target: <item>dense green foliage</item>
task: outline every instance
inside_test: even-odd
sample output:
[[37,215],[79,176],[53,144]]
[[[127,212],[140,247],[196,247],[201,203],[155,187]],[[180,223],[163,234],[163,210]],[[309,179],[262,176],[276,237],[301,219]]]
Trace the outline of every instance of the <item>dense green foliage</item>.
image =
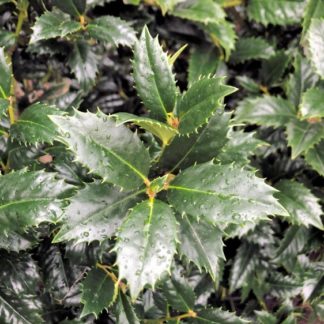
[[214,323],[223,324],[258,323],[262,324],[319,323],[324,316],[323,237],[324,167],[324,3],[320,0],[248,0],[157,0],[153,1],[65,0],[0,0],[0,257],[0,323],[34,323]]

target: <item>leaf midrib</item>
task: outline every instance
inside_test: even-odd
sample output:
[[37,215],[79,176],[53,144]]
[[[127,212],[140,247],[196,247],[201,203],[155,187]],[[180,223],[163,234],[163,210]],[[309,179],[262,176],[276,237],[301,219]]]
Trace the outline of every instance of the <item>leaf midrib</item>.
[[36,198],[32,199],[25,199],[14,201],[9,202],[2,205],[0,205],[0,209],[6,208],[12,205],[17,205],[32,202],[50,201],[51,201],[57,198]]

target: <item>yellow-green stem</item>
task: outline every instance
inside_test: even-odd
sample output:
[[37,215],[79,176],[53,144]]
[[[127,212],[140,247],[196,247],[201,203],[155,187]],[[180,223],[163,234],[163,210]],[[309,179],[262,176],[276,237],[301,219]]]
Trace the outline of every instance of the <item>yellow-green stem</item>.
[[24,21],[28,18],[28,14],[27,10],[29,5],[26,1],[23,0],[19,2],[18,1],[17,8],[19,11],[15,34],[16,38],[18,38],[20,33],[21,32]]
[[224,2],[223,7],[225,8],[234,7],[240,5],[245,1],[243,0],[228,0]]

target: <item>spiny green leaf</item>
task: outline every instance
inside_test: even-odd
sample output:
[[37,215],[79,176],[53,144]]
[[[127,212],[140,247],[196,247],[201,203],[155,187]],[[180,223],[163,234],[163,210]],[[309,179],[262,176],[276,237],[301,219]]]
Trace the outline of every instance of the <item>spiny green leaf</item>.
[[128,189],[133,189],[139,187],[146,179],[149,168],[149,155],[143,144],[138,137],[123,125],[117,126],[112,119],[100,112],[96,114],[77,112],[71,117],[51,116],[52,121],[57,125],[62,136],[61,141],[68,146],[71,151],[75,154],[77,160],[90,169],[90,171],[102,177],[104,180]]
[[179,311],[186,312],[194,308],[195,302],[196,297],[194,292],[187,282],[184,278],[179,275],[181,274],[174,273],[174,275],[169,279],[164,282],[161,288],[164,296],[172,308]]
[[289,25],[294,24],[300,22],[303,16],[306,2],[298,0],[275,0],[271,1],[265,0],[250,0],[247,7],[248,16],[250,20],[254,20],[266,26],[269,24],[276,25]]
[[78,41],[73,44],[73,49],[69,56],[68,63],[72,71],[75,75],[81,86],[85,91],[89,90],[95,83],[96,75],[98,71],[97,65],[98,63],[98,58],[96,54],[91,51],[91,47],[84,41]]
[[133,324],[140,324],[140,322],[135,312],[134,308],[129,299],[129,297],[121,292],[119,292],[119,293],[116,304],[114,308],[114,312],[116,315],[116,324],[132,323]]
[[180,225],[180,229],[179,238],[180,242],[179,246],[180,254],[185,256],[190,261],[194,262],[200,270],[206,269],[214,281],[216,280],[216,276],[218,269],[219,258],[225,259],[223,251],[223,246],[222,237],[223,233],[220,229],[201,219],[198,223],[191,215],[186,215],[177,218]]
[[324,176],[324,140],[321,141],[321,142],[310,149],[308,151],[305,156],[307,163],[321,175]]
[[324,89],[314,88],[310,88],[303,94],[302,99],[300,106],[300,111],[302,115],[303,118],[319,118],[324,117]]
[[308,30],[311,23],[311,19],[314,18],[320,18],[324,17],[324,4],[322,0],[308,0],[306,8],[302,25],[303,26],[302,35],[302,39],[306,35]]
[[222,9],[220,5],[211,0],[195,0],[193,1],[188,1],[180,3],[173,11],[172,14],[178,17],[207,24],[209,23],[216,22],[225,18],[225,13],[223,9]]
[[278,183],[277,188],[279,192],[275,194],[281,204],[286,208],[290,215],[292,223],[307,226],[312,225],[318,228],[324,230],[323,225],[321,219],[322,211],[319,202],[318,198],[311,193],[311,191],[302,184],[295,181],[283,180]]
[[186,168],[194,163],[201,163],[209,161],[219,154],[222,148],[228,140],[227,136],[230,114],[222,112],[220,115],[218,112],[212,116],[206,125],[198,129],[198,133],[193,133],[189,136],[176,136],[169,146],[167,146],[161,159],[160,164],[164,167],[168,169]]
[[123,20],[118,17],[110,16],[105,16],[94,19],[87,26],[87,30],[90,36],[103,42],[116,44],[115,46],[121,45],[126,46],[132,46],[136,40],[136,35],[134,30],[129,23]]
[[60,9],[65,12],[71,15],[76,17],[82,15],[86,8],[86,0],[54,0],[54,5],[55,5]]
[[310,59],[316,71],[321,77],[323,80],[324,76],[324,40],[323,36],[324,32],[324,18],[321,19],[313,18],[310,25],[306,38],[307,44],[309,48],[306,52]]
[[193,132],[201,126],[207,123],[210,118],[215,112],[217,108],[223,108],[223,103],[224,97],[236,91],[236,88],[223,84],[223,78],[217,77],[211,78],[203,78],[193,83],[184,95],[180,99],[177,106],[177,110],[179,119],[179,132],[183,134],[189,134]]
[[290,74],[285,86],[288,99],[293,103],[296,108],[300,103],[303,92],[312,87],[316,84],[319,79],[319,76],[313,72],[313,70],[308,60],[297,53],[293,64],[294,72]]
[[71,198],[69,206],[64,211],[63,225],[60,230],[55,236],[53,241],[57,242],[73,240],[77,243],[84,242],[91,242],[95,240],[102,241],[113,236],[126,214],[129,208],[133,206],[138,199],[138,195],[143,191],[128,193],[121,192],[115,188],[108,184],[104,184],[95,182],[87,185]]
[[118,113],[111,116],[115,117],[118,125],[126,123],[131,122],[141,127],[150,132],[161,140],[164,145],[166,145],[178,134],[178,130],[164,123],[162,123],[153,119],[145,117],[140,117],[132,114],[126,113]]
[[194,47],[191,52],[189,62],[188,75],[188,79],[189,87],[193,83],[198,79],[202,77],[206,77],[209,75],[215,74],[217,67],[219,63],[219,58],[216,51],[214,47]]
[[54,12],[46,11],[44,14],[38,17],[33,27],[33,33],[30,40],[31,43],[34,43],[38,41],[43,40],[59,37],[63,37],[81,30],[82,27],[80,23],[76,21],[70,20],[70,17],[65,14],[61,12],[55,11]]
[[249,323],[249,321],[237,316],[233,313],[226,311],[221,310],[223,309],[217,308],[212,308],[208,309],[208,308],[198,312],[196,317],[189,319],[189,323],[198,324],[240,324]]
[[288,214],[281,205],[273,197],[274,189],[264,183],[262,179],[256,177],[253,172],[245,170],[235,165],[216,165],[210,162],[190,167],[176,177],[169,186],[168,199],[175,209],[182,213],[190,214],[199,219],[207,220],[215,224],[224,223],[236,223],[255,222],[261,219],[267,219],[267,215],[275,214],[284,215]]
[[107,275],[103,270],[93,268],[87,275],[86,279],[82,283],[82,292],[81,301],[84,305],[80,318],[90,314],[94,314],[96,319],[103,309],[106,309],[112,304],[114,296],[114,283],[110,276]]
[[8,63],[8,60],[4,50],[5,49],[0,47],[0,76],[1,74],[0,83],[0,98],[5,99],[7,99],[10,95],[11,84],[12,78],[12,73],[11,64]]
[[50,115],[57,115],[57,116],[65,114],[65,112],[53,106],[49,106],[45,104],[37,103],[29,107],[21,114],[19,119],[11,126],[10,131],[12,138],[20,142],[31,144],[44,143],[52,143],[57,135],[56,128],[54,124],[49,118]]
[[295,113],[294,108],[290,102],[280,97],[277,97],[265,95],[262,97],[248,98],[240,102],[237,108],[235,117],[233,123],[247,122],[251,124],[255,123],[259,125],[270,126],[278,127],[286,125],[289,121],[295,118]]
[[3,323],[32,324],[45,322],[42,317],[43,309],[42,302],[38,292],[39,288],[42,283],[38,270],[36,262],[29,256],[8,255],[9,254],[1,254],[0,278],[0,322]]
[[22,232],[29,226],[36,226],[42,222],[57,222],[62,215],[63,201],[59,199],[71,190],[73,187],[60,180],[55,179],[55,174],[41,171],[25,172],[27,171],[16,171],[0,177],[0,233],[10,233],[15,231]]
[[203,28],[209,32],[212,39],[212,40],[217,47],[221,46],[224,49],[225,53],[224,58],[226,62],[229,58],[232,51],[233,50],[234,50],[237,37],[234,24],[226,20],[220,20],[222,21],[210,23],[206,26]]
[[159,200],[155,200],[152,202],[146,200],[134,207],[122,225],[118,236],[118,240],[114,249],[117,253],[117,264],[119,268],[119,279],[125,278],[128,283],[132,298],[134,301],[142,289],[147,285],[154,287],[156,282],[165,272],[170,270],[171,263],[176,247],[176,238],[177,226],[175,218],[171,209],[167,204]]
[[253,59],[267,59],[271,57],[275,53],[273,48],[267,41],[260,37],[247,37],[245,38],[240,38],[236,43],[235,49],[231,55],[231,60],[235,63],[241,63]]
[[168,62],[167,54],[163,52],[157,38],[153,39],[150,34],[147,28],[145,27],[138,42],[136,42],[134,50],[133,72],[137,91],[145,106],[149,110],[152,117],[162,121],[166,121],[168,113],[173,111],[176,101],[177,91],[174,76],[172,73],[171,66]]
[[319,143],[324,136],[324,128],[322,122],[317,122],[313,123],[306,121],[302,121],[295,119],[291,119],[287,125],[286,131],[287,135],[288,144],[291,148],[292,152],[291,153],[292,159],[296,158],[299,154],[305,153],[316,144]]

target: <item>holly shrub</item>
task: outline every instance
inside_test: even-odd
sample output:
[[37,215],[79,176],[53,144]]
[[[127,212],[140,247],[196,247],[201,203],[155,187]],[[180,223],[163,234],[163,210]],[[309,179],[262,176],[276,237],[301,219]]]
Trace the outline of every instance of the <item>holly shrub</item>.
[[253,323],[268,324],[321,323],[324,316],[324,262],[322,210],[324,190],[324,2],[320,0],[152,0],[148,1],[66,0],[0,0],[0,257],[0,322],[7,324],[70,323],[222,323],[226,324]]

